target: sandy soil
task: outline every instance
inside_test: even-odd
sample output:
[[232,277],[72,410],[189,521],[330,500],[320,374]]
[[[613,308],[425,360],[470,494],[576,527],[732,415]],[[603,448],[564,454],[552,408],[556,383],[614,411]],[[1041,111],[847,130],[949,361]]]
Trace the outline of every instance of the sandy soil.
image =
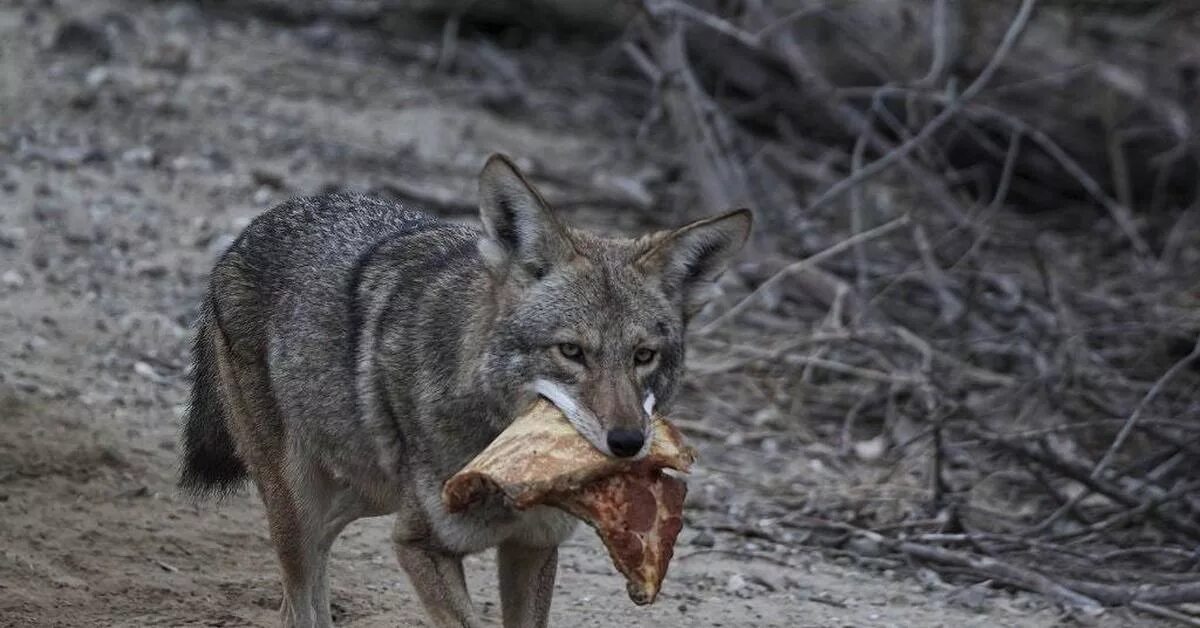
[[[198,11],[194,5],[97,0],[86,2],[8,2],[0,5],[0,431],[0,626],[275,625],[280,590],[260,504],[249,490],[218,503],[191,503],[174,492],[175,436],[185,390],[188,325],[212,259],[253,215],[286,196],[331,188],[423,191],[445,211],[468,220],[474,173],[487,153],[497,148],[524,158],[558,197],[570,196],[568,175],[600,171],[635,182],[652,178],[603,115],[608,105],[582,91],[569,97],[544,92],[477,94],[466,81],[432,71],[438,53],[436,35],[393,44],[336,22],[290,25]],[[596,538],[584,529],[564,549],[552,617],[559,626],[1049,626],[1077,623],[1037,597],[980,587],[952,587],[914,564],[885,568],[867,561],[701,529],[715,488],[740,495],[742,477],[706,467],[705,459],[752,474],[770,474],[758,450],[698,439],[701,455],[689,518],[660,602],[650,608],[634,608]],[[335,547],[332,575],[337,622],[349,626],[428,625],[390,551],[385,518],[353,523]],[[468,560],[469,582],[484,617],[499,625],[493,559],[487,553]],[[581,205],[572,218],[605,228],[635,224],[632,213],[589,212]],[[569,52],[556,61],[586,85],[589,54]],[[1098,625],[1129,625],[1130,617],[1110,614],[1089,621]]]

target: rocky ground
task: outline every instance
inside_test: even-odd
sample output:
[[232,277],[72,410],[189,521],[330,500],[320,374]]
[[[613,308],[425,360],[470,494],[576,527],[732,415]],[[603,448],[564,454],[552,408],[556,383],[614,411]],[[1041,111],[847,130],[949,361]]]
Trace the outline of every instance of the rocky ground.
[[[260,504],[249,490],[218,503],[192,503],[174,491],[177,422],[185,395],[188,328],[211,261],[255,214],[287,196],[329,189],[358,189],[424,200],[449,217],[470,220],[473,178],[487,153],[498,149],[519,157],[575,221],[607,230],[646,223],[645,213],[614,211],[622,203],[646,206],[649,191],[668,187],[667,174],[641,165],[632,137],[611,115],[614,105],[587,94],[588,71],[604,54],[568,49],[552,58],[561,76],[550,90],[528,74],[544,57],[521,61],[520,52],[492,56],[485,70],[503,79],[494,91],[437,68],[446,61],[437,31],[396,42],[336,21],[288,25],[188,3],[30,0],[0,6],[0,626],[274,625],[280,592]],[[979,626],[1130,625],[1131,617],[1111,612],[1094,619],[1064,615],[1040,598],[978,586],[952,586],[918,566],[799,548],[792,538],[755,539],[705,525],[706,513],[752,498],[754,480],[782,464],[806,465],[803,454],[705,438],[694,433],[701,455],[689,518],[663,594],[656,606],[635,608],[593,534],[583,530],[564,549],[552,618],[555,626]],[[335,547],[332,571],[336,621],[347,626],[427,625],[387,543],[388,521],[376,518],[353,523]],[[492,556],[468,560],[469,580],[484,617],[499,624]]]

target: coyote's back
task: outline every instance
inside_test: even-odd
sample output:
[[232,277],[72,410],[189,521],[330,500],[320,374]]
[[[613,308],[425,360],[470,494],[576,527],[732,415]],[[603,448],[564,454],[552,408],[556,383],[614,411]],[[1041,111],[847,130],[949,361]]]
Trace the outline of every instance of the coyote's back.
[[[287,402],[305,416],[313,407],[356,408],[354,347],[361,321],[354,292],[374,245],[434,227],[451,233],[458,231],[410,209],[361,196],[339,195],[295,199],[273,209],[253,221],[215,265],[197,322],[193,349],[193,387],[183,432],[183,461],[180,484],[192,493],[225,492],[237,487],[248,475],[243,456],[255,454],[249,442],[237,447],[229,408],[241,394],[250,394],[262,404],[277,405],[270,375],[278,375],[280,388],[291,397]],[[235,354],[239,363],[266,371],[247,378],[260,389],[238,392],[235,380],[222,383],[219,367],[223,359],[233,364]],[[287,429],[283,422],[255,426],[280,438]],[[288,368],[300,358],[312,360],[299,370]],[[270,366],[272,344],[277,367],[272,374]],[[335,422],[353,417],[333,417]]]

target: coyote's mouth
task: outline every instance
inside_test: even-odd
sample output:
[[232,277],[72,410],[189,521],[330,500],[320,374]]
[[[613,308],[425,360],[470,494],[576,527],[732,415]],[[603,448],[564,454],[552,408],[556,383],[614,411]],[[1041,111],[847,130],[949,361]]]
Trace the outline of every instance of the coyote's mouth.
[[[616,457],[607,444],[605,431],[599,419],[561,384],[545,379],[538,379],[529,386],[531,390],[555,405],[563,414],[580,435],[599,451],[609,457]],[[643,428],[645,436],[642,448],[629,460],[637,460],[642,458],[649,452],[653,433],[648,422]],[[649,393],[643,405],[648,417],[652,415],[655,399],[653,393]]]

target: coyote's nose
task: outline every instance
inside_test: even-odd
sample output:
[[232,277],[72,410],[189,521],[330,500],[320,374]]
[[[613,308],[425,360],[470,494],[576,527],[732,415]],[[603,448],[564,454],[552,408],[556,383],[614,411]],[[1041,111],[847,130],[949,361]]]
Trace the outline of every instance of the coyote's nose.
[[615,456],[624,458],[632,456],[638,453],[641,449],[645,440],[644,434],[641,431],[617,428],[609,431],[607,437],[607,443],[610,450]]

